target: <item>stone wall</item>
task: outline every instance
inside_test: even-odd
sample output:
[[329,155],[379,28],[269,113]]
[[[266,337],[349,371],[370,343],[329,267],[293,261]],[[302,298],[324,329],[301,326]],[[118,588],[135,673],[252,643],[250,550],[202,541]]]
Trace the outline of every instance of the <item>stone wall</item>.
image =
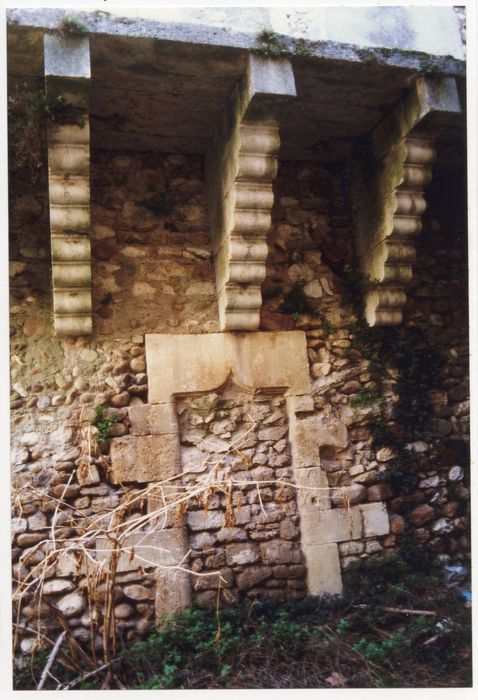
[[[124,521],[151,512],[151,499],[135,497],[147,483],[120,484],[111,479],[110,440],[95,440],[95,407],[102,406],[112,439],[138,434],[134,411],[148,401],[148,378],[144,346],[144,334],[212,333],[219,331],[214,272],[205,202],[202,158],[195,156],[93,152],[92,157],[92,278],[94,332],[92,338],[56,339],[52,333],[48,205],[44,179],[33,188],[14,187],[11,214],[11,294],[13,529],[14,578],[22,580],[50,554],[52,533],[60,541],[100,529],[114,510]],[[353,223],[346,165],[280,162],[263,294],[260,331],[299,330],[305,331],[313,395],[307,416],[343,436],[320,447],[320,466],[328,478],[330,511],[351,507],[361,518],[360,532],[336,538],[342,567],[396,546],[406,534],[442,553],[460,554],[468,552],[467,383],[466,247],[459,165],[442,143],[429,196],[430,205],[419,244],[415,275],[405,310],[405,329],[423,328],[427,341],[438,349],[445,365],[431,397],[431,420],[421,436],[406,444],[413,458],[413,483],[405,488],[392,476],[397,470],[393,449],[378,444],[371,429],[380,420],[393,426],[397,376],[391,366],[378,384],[365,351],[359,345],[353,298],[347,281],[353,259]],[[227,467],[242,484],[233,494],[215,489],[205,504],[203,492],[165,526],[186,533],[195,602],[202,605],[216,604],[217,570],[221,573],[221,600],[232,605],[242,596],[281,600],[306,594],[306,574],[300,537],[300,520],[293,480],[285,400],[280,393],[251,394],[230,384],[214,392],[177,399],[183,490],[189,490],[215,464],[218,471]],[[155,570],[132,550],[117,571],[114,604],[117,630],[130,638],[144,633],[155,612]],[[58,625],[46,602],[52,601],[67,618],[76,638],[86,642],[90,637],[85,570],[64,559],[45,570],[41,630]],[[22,598],[17,622],[30,627],[20,643],[23,652],[32,649],[39,591],[31,587]],[[100,608],[108,594],[103,580],[95,593]],[[388,503],[390,527],[383,525],[384,502]],[[100,554],[99,536],[87,546]],[[246,483],[249,479],[267,482],[259,488]],[[102,645],[100,626],[93,643]],[[237,452],[232,450],[239,435],[243,439]],[[276,480],[292,480],[287,488]]]

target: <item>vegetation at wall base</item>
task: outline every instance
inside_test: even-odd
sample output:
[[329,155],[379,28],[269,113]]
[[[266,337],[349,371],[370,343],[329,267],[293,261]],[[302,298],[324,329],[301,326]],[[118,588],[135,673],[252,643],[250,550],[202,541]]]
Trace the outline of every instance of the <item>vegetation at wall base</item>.
[[[405,542],[400,550],[389,555],[364,559],[353,569],[344,573],[344,596],[306,598],[285,603],[245,602],[235,608],[215,610],[187,609],[168,618],[158,627],[153,626],[145,639],[123,648],[109,667],[93,674],[90,667],[79,670],[78,654],[73,663],[67,644],[52,664],[51,673],[64,688],[87,689],[116,688],[139,689],[272,688],[389,687],[462,687],[471,685],[471,612],[457,591],[444,586],[441,564],[424,551]],[[15,672],[15,689],[34,689],[48,658],[48,651],[42,650]],[[51,678],[44,687],[58,687]]]

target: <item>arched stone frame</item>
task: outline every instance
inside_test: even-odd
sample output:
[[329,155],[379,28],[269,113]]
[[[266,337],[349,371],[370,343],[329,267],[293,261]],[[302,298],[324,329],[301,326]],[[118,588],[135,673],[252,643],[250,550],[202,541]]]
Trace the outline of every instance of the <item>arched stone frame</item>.
[[[284,332],[229,333],[173,335],[146,335],[146,354],[149,383],[149,404],[129,408],[132,427],[130,436],[113,439],[111,447],[111,478],[117,482],[158,482],[180,473],[180,445],[175,403],[176,397],[196,396],[218,390],[232,375],[237,384],[250,390],[278,390],[286,397],[293,475],[296,484],[301,536],[301,547],[306,562],[308,592],[313,595],[342,593],[342,583],[337,542],[387,534],[390,528],[384,503],[370,503],[347,508],[331,508],[327,475],[321,468],[320,448],[326,446],[346,447],[348,439],[346,427],[340,423],[326,425],[319,415],[315,414],[307,355],[306,337],[303,331]],[[147,554],[150,567],[157,565],[157,615],[189,605],[191,600],[191,585],[188,574],[178,569],[165,567],[183,563],[187,552],[187,534],[184,526],[163,530],[158,527],[126,544],[125,565],[132,569],[145,562],[146,556],[138,555],[138,543]],[[134,556],[128,559],[128,545]]]

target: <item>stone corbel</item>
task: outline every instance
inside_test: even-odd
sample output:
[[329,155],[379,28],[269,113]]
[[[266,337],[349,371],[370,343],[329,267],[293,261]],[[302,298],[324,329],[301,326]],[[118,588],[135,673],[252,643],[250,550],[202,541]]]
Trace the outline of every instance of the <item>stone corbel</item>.
[[356,223],[356,249],[361,272],[366,282],[364,305],[366,320],[370,326],[387,326],[401,324],[402,311],[406,301],[406,288],[412,277],[412,266],[415,259],[415,237],[421,231],[423,214],[426,208],[424,191],[431,179],[432,164],[435,158],[435,138],[452,116],[461,112],[455,78],[426,79],[421,77],[408,94],[376,127],[362,152],[357,155],[352,182]]
[[234,90],[227,109],[223,115],[214,135],[206,159],[206,173],[221,330],[234,330],[253,331],[259,328],[261,302],[261,284],[265,277],[265,263],[268,250],[266,237],[271,225],[271,211],[274,200],[272,184],[277,172],[277,155],[280,147],[279,128],[280,113],[291,99],[296,96],[295,83],[291,63],[287,60],[272,60],[250,55],[247,73]]
[[90,143],[89,120],[90,53],[88,38],[73,38],[59,37],[48,34],[44,37],[45,59],[45,78],[47,103],[54,106],[55,119],[50,121],[47,133],[48,141],[49,189],[54,321],[55,333],[59,336],[74,336],[92,334],[90,223]]

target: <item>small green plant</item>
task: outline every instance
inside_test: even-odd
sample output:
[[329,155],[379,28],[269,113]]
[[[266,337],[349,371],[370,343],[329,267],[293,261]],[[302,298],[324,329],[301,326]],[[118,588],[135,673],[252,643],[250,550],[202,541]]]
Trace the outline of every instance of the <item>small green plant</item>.
[[[298,38],[295,42],[295,52],[297,56],[304,56],[304,57],[313,55],[313,53],[308,42],[303,38]],[[315,42],[316,44],[322,42]]]
[[353,407],[365,407],[370,405],[376,401],[380,399],[380,394],[376,389],[372,389],[367,387],[361,387],[358,393],[350,399],[350,405]]
[[350,630],[350,622],[346,619],[343,617],[341,617],[338,622],[336,626],[336,634],[340,636],[346,636]]
[[90,29],[87,24],[75,15],[65,15],[62,20],[60,26],[60,33],[65,36],[76,37],[84,36],[90,34]]
[[274,58],[290,56],[292,52],[289,49],[286,43],[279,35],[272,31],[267,29],[263,29],[256,35],[256,40],[259,44],[259,46],[253,50],[257,54],[269,58]]
[[365,658],[369,663],[383,665],[390,661],[391,659],[401,655],[411,647],[412,641],[407,635],[400,632],[393,632],[388,638],[382,641],[369,641],[365,639],[361,639],[353,645],[353,649]]
[[112,436],[112,425],[118,421],[116,412],[108,416],[107,417],[105,408],[102,404],[95,407],[95,413],[92,424],[98,431],[96,437],[97,441],[110,439]]

